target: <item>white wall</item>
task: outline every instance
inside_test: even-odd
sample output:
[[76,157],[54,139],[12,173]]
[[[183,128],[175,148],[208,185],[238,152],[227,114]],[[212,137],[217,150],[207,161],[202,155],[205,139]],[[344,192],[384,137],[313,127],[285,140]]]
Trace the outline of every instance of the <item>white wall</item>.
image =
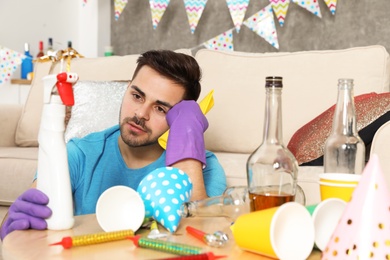
[[0,45],[17,51],[24,52],[24,43],[28,41],[33,57],[38,53],[38,43],[42,40],[46,49],[49,36],[53,38],[55,49],[63,49],[67,47],[67,42],[72,41],[73,47],[80,53],[87,57],[94,57],[103,56],[104,52],[104,46],[110,45],[110,18],[111,20],[110,0],[89,0],[84,7],[83,0],[0,0]]

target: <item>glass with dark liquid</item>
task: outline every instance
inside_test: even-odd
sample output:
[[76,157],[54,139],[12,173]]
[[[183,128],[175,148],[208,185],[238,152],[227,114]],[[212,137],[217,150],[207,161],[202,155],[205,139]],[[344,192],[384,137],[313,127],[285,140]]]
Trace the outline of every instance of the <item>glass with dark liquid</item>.
[[290,202],[295,200],[294,196],[290,194],[286,194],[284,193],[280,194],[274,193],[253,193],[249,192],[250,208],[251,212],[279,206],[287,202]]

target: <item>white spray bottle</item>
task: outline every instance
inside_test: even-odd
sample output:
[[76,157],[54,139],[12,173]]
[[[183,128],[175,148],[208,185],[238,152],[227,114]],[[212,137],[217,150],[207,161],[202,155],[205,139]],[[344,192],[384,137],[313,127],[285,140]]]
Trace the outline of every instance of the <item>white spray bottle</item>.
[[44,84],[44,103],[38,139],[39,144],[37,188],[46,194],[49,198],[49,202],[48,206],[52,211],[51,217],[47,219],[48,229],[53,230],[63,230],[72,228],[74,224],[72,192],[70,181],[67,152],[64,136],[65,130],[65,124],[66,106],[73,106],[74,102],[72,86],[78,79],[78,74],[63,72],[56,75],[49,75],[43,78]]

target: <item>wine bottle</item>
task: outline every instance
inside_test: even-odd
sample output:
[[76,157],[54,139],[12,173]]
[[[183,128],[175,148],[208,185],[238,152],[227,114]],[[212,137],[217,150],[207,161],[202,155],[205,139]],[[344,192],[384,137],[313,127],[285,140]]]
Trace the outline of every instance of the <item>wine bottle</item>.
[[251,212],[268,208],[279,206],[287,202],[294,201],[297,191],[298,164],[296,159],[292,153],[284,146],[282,134],[282,77],[266,77],[266,95],[263,140],[261,144],[249,157],[247,163],[247,177],[249,193],[250,208]]
[[39,41],[39,51],[37,55],[36,54],[36,58],[37,58],[41,57],[45,55],[43,49],[44,49],[43,46],[43,41]]
[[56,56],[56,52],[53,47],[53,40],[54,39],[50,38],[48,40],[48,47],[46,51],[46,55],[50,56],[48,57]]

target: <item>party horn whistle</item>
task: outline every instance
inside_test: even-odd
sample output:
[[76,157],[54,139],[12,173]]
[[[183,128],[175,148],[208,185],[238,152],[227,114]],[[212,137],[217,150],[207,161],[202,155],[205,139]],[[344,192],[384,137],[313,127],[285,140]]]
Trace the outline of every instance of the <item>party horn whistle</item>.
[[134,236],[134,231],[132,230],[121,230],[123,231],[104,232],[92,234],[83,235],[70,237],[71,236],[63,237],[63,239],[59,242],[50,244],[50,246],[57,245],[62,245],[64,249],[68,249],[75,246],[81,246],[97,244],[102,243],[115,241],[127,239],[129,237]]
[[128,237],[129,240],[132,240],[135,246],[138,247],[156,250],[173,254],[185,256],[186,255],[196,255],[204,253],[204,252],[203,248],[192,246],[185,244],[154,239],[144,238],[139,235],[137,236]]
[[212,260],[222,258],[228,257],[225,255],[217,256],[212,253],[212,252],[209,252],[205,253],[196,255],[182,256],[167,258],[160,259],[163,260]]
[[[201,110],[204,115],[209,112],[214,105],[214,100],[213,96],[214,90],[211,90],[202,100],[199,104]],[[169,130],[159,137],[158,141],[161,147],[165,149],[166,149],[167,142],[169,133]]]
[[186,229],[187,232],[196,238],[210,246],[215,247],[220,247],[224,246],[229,239],[227,235],[227,234],[224,233],[220,231],[217,231],[213,234],[209,234],[190,226],[187,226]]

